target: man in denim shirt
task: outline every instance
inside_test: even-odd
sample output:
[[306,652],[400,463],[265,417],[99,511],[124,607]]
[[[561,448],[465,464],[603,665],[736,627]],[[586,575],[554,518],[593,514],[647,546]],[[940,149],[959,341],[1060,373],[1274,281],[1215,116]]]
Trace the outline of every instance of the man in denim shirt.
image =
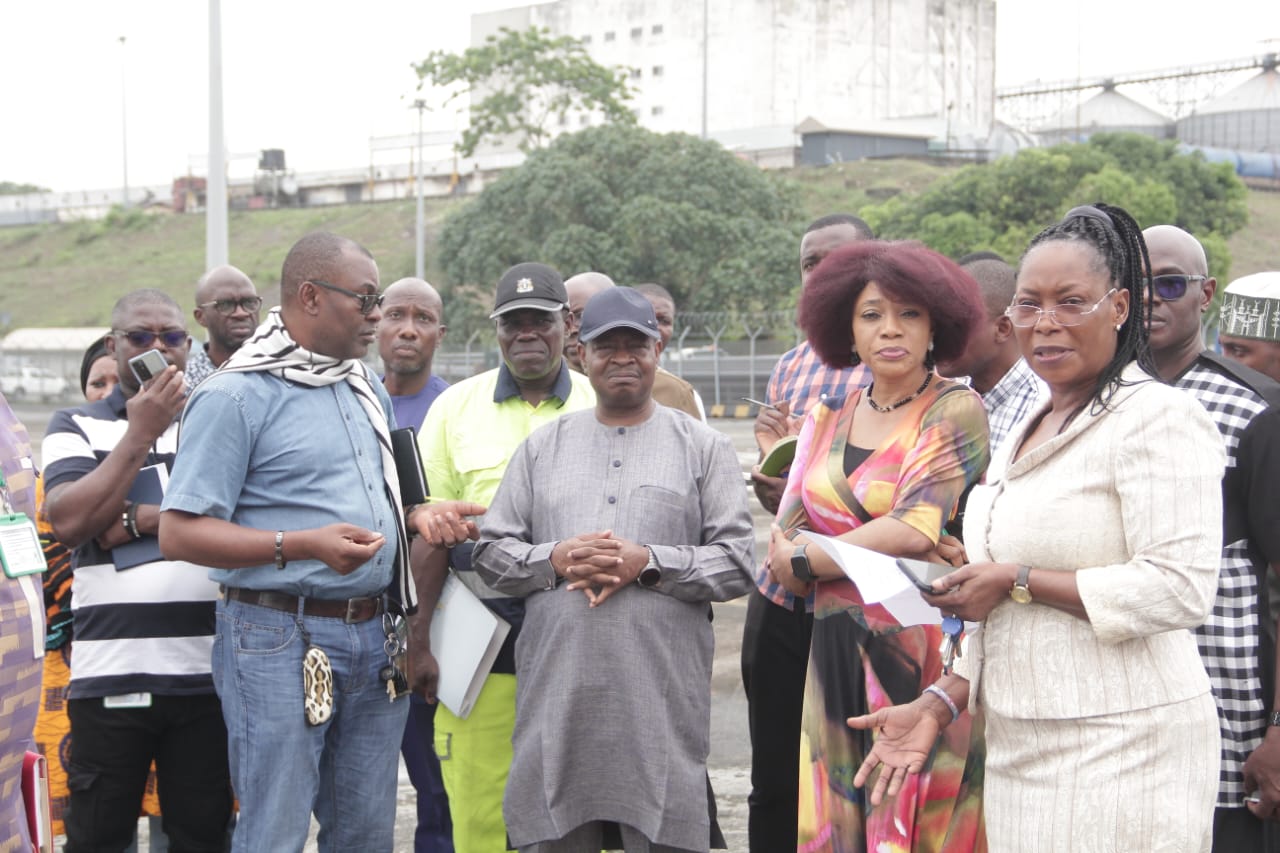
[[[320,825],[320,850],[390,851],[393,841],[399,748],[409,702],[388,700],[383,621],[387,595],[394,594],[412,608],[415,598],[407,583],[405,527],[391,458],[384,444],[395,419],[384,387],[359,360],[374,341],[381,313],[377,266],[365,248],[333,234],[315,233],[294,244],[283,265],[280,309],[274,310],[250,340],[194,393],[187,407],[179,451],[162,509],[161,544],[167,554],[183,554],[214,568],[209,575],[226,588],[218,609],[213,671],[227,726],[233,782],[241,809],[233,843],[236,851],[301,850],[313,810]],[[309,646],[324,650],[332,664],[332,716],[308,726],[304,712],[303,660]],[[474,526],[444,513],[429,520],[421,509],[409,523],[437,542],[474,532]]]

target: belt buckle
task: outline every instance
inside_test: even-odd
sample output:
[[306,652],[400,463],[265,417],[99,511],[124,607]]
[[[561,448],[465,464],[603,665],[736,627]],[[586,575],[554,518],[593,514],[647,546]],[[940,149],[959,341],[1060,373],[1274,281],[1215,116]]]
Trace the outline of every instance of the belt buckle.
[[346,603],[346,612],[344,618],[344,623],[351,624],[360,621],[358,610],[360,604],[365,599],[349,598]]

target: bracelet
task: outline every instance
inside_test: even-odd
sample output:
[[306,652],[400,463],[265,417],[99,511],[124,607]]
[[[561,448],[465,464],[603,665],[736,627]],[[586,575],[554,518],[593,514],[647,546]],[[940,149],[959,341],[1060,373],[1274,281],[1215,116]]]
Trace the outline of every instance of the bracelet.
[[283,570],[286,566],[283,550],[284,535],[284,531],[278,530],[275,535],[275,565],[277,570]]
[[136,541],[141,535],[137,526],[137,504],[129,503],[122,514],[122,525],[127,533]]
[[932,684],[925,688],[924,693],[932,694],[940,699],[948,708],[952,716],[951,722],[955,722],[961,714],[955,703],[947,693],[935,684]]

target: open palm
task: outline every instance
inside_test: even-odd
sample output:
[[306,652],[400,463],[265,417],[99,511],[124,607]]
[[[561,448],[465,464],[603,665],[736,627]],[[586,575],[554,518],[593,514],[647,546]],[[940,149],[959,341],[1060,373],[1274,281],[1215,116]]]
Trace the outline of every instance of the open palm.
[[884,769],[878,776],[871,794],[871,803],[878,806],[885,796],[896,796],[909,774],[920,772],[934,747],[941,728],[937,718],[917,701],[904,705],[898,705],[883,709],[868,715],[848,718],[846,724],[855,729],[872,730],[874,734],[873,745],[853,779],[856,786],[864,785],[877,766],[884,765]]

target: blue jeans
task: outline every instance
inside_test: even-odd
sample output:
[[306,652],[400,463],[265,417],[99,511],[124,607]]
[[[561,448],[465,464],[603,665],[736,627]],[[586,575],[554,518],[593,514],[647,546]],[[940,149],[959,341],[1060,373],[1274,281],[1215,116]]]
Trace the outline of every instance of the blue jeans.
[[[218,602],[213,674],[228,732],[231,775],[241,810],[232,842],[235,853],[302,851],[313,811],[319,824],[318,846],[321,851],[392,851],[396,809],[398,754],[409,708],[407,697],[390,703],[378,672],[386,663],[380,618],[350,625],[336,618],[308,617],[233,601]],[[313,727],[305,723],[301,667],[305,647],[299,620],[315,644],[330,657],[334,680],[334,713],[327,723]]]

